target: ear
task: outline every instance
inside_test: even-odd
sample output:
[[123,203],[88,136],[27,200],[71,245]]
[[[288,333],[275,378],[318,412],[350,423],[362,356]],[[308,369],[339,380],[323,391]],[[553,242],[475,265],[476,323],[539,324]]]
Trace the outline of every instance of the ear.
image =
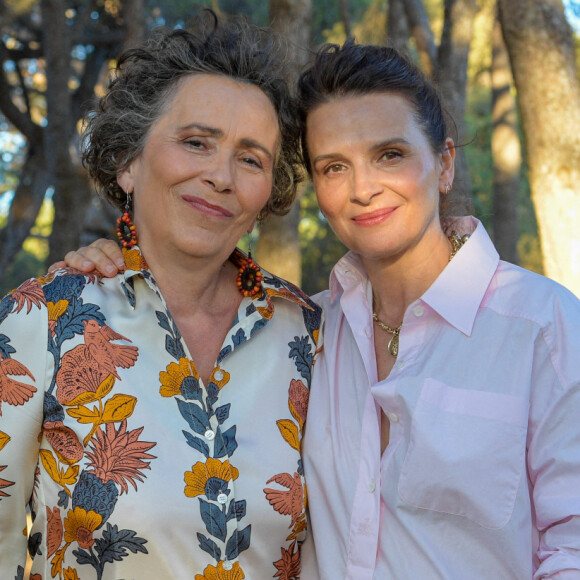
[[247,234],[251,234],[255,226],[256,221],[254,220],[248,228],[247,230]]
[[127,193],[133,193],[134,189],[135,189],[134,184],[135,179],[134,176],[134,163],[131,163],[127,168],[117,175],[117,182],[121,189]]
[[445,148],[441,156],[441,171],[439,181],[439,191],[443,193],[448,193],[453,183],[454,175],[455,148],[453,140],[451,138],[447,138],[445,142]]

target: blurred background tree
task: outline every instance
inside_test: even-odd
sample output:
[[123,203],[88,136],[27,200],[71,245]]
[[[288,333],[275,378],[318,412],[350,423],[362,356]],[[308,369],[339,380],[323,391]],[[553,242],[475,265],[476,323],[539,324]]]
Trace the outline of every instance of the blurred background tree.
[[[502,257],[558,279],[580,295],[580,231],[575,220],[579,214],[580,100],[576,54],[580,54],[580,41],[569,24],[580,21],[580,8],[578,0],[456,0],[270,0],[270,4],[254,0],[2,0],[0,14],[0,294],[27,277],[42,274],[47,264],[95,237],[111,234],[116,214],[96,197],[80,163],[78,135],[84,104],[104,90],[108,72],[121,50],[138,42],[150,28],[159,25],[187,27],[189,17],[206,6],[222,14],[244,14],[253,24],[270,25],[286,37],[293,65],[290,78],[293,82],[315,47],[324,42],[341,42],[350,34],[360,42],[391,43],[408,51],[440,86],[457,127],[458,165],[456,185],[464,195],[464,208],[470,206],[491,232]],[[257,233],[257,256],[263,266],[299,283],[310,293],[326,288],[330,268],[345,251],[318,210],[311,186],[306,184],[293,211],[285,218],[270,219]]]

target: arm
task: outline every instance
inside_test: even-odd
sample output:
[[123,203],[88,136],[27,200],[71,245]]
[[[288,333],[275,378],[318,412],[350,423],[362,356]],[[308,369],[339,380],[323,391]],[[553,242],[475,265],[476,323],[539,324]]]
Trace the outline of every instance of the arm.
[[49,273],[59,268],[71,267],[84,272],[89,272],[96,270],[107,277],[113,277],[120,271],[125,269],[124,259],[121,250],[117,244],[113,241],[105,239],[98,239],[92,243],[87,247],[82,247],[75,251],[68,252],[65,257],[64,261],[56,262],[49,267]]
[[39,436],[42,426],[44,395],[44,378],[47,374],[47,351],[48,319],[44,296],[40,285],[34,281],[28,281],[0,302],[0,518],[0,578],[17,578],[18,568],[26,564],[27,537],[23,532],[26,527],[26,508],[33,493],[35,472],[39,457]]
[[580,422],[578,418],[580,411],[580,364],[578,360],[580,345],[577,329],[580,325],[580,302],[569,301],[570,308],[564,308],[558,303],[556,307],[556,317],[551,327],[545,329],[541,338],[537,340],[535,362],[532,371],[532,385],[530,419],[530,438],[528,444],[528,472],[533,491],[532,498],[536,524],[539,534],[537,552],[538,568],[534,576],[535,580],[543,579],[580,580]]

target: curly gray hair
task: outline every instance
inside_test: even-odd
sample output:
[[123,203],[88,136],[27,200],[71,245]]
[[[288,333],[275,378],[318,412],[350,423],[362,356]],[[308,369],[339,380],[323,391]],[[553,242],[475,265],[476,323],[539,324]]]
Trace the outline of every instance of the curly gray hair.
[[299,152],[299,133],[293,103],[288,88],[283,57],[283,45],[279,37],[264,29],[252,26],[237,18],[221,24],[213,12],[206,10],[197,19],[198,31],[156,29],[140,47],[128,50],[121,55],[106,94],[98,102],[97,106],[86,115],[83,136],[83,161],[101,194],[112,204],[123,210],[127,196],[117,183],[117,177],[143,150],[151,127],[162,114],[164,106],[175,92],[180,80],[191,74],[218,74],[254,85],[267,94],[277,113],[281,137],[280,151],[274,167],[272,194],[259,216],[260,220],[269,214],[283,215],[288,212],[295,198],[297,186],[303,177]]

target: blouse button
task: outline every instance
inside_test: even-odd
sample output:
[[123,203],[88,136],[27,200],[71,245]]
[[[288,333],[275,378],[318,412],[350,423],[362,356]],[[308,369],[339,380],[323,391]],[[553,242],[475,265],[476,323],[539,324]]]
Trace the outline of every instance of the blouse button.
[[218,503],[223,504],[225,504],[227,501],[227,495],[223,493],[219,493],[221,494],[218,494],[217,499]]
[[227,571],[231,570],[233,566],[232,562],[228,560],[227,560],[223,562],[223,569]]
[[389,420],[393,423],[397,423],[399,420],[399,418],[397,414],[393,412],[390,412],[388,416]]
[[364,330],[366,337],[369,338],[372,336],[372,329],[368,327]]
[[215,437],[215,433],[211,430],[208,429],[205,433],[204,435],[205,437],[208,441],[212,441]]
[[368,485],[368,489],[369,493],[374,493],[374,492],[376,488],[376,484],[374,480],[371,480]]
[[214,378],[218,381],[222,381],[224,377],[224,374],[222,370],[219,370],[214,373]]
[[413,308],[413,312],[416,317],[421,317],[424,313],[424,308],[420,305],[418,305]]

